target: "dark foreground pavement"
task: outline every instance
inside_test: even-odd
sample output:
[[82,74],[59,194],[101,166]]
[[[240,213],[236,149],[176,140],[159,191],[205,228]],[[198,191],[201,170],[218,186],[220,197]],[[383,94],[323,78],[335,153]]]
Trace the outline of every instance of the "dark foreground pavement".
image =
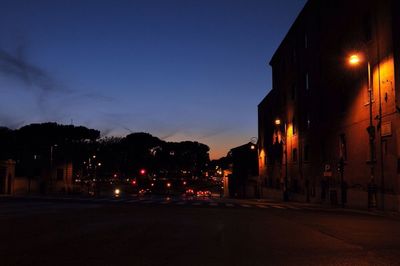
[[391,218],[359,213],[293,209],[287,208],[229,208],[211,204],[203,206],[168,204],[114,204],[98,202],[79,202],[38,200],[0,199],[0,265],[192,265],[400,265],[400,220]]

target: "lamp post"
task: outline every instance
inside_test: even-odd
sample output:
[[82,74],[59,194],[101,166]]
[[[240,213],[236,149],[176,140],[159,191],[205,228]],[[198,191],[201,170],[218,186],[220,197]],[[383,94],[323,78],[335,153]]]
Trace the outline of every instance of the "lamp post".
[[50,188],[49,188],[52,193],[53,187],[54,178],[53,171],[53,158],[54,148],[58,147],[58,145],[56,144],[50,146],[50,183],[49,181]]
[[[261,198],[263,193],[262,192],[262,187],[259,169],[259,145],[258,140],[256,137],[252,137],[250,141],[250,150],[256,152],[257,156],[256,158],[257,166],[257,177],[255,190],[255,195],[257,198]],[[253,163],[251,163],[251,170],[253,173]]]
[[[284,201],[288,201],[289,200],[288,187],[288,168],[287,149],[287,126],[285,121],[284,126],[284,134],[281,134],[281,139],[282,143],[284,146],[285,166],[285,172],[283,186],[283,197]],[[275,125],[279,128],[280,127],[282,123],[280,119],[276,119],[275,121]]]
[[[368,79],[367,77],[368,82],[367,86],[368,86],[369,110],[369,125],[367,128],[369,139],[369,144],[370,156],[369,160],[370,170],[370,180],[368,186],[368,208],[376,208],[376,188],[374,171],[375,165],[375,127],[373,123],[373,113],[372,104],[373,94],[371,78],[371,70],[370,61],[367,55],[367,63]],[[361,56],[358,54],[354,54],[349,57],[349,64],[352,66],[358,66],[363,61]]]

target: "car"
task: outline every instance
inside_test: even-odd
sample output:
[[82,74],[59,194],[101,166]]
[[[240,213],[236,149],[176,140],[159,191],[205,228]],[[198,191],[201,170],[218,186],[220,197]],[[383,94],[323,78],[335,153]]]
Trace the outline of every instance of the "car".
[[141,189],[138,191],[138,195],[141,196],[143,196],[151,194],[153,192],[149,189]]
[[211,197],[211,191],[207,190],[199,190],[198,192],[197,190],[196,196],[199,197]]
[[119,197],[121,194],[121,189],[119,188],[115,188],[114,191],[114,195],[115,197]]
[[189,197],[196,195],[195,194],[194,189],[188,188],[187,190],[186,188],[186,192],[185,190],[184,196]]

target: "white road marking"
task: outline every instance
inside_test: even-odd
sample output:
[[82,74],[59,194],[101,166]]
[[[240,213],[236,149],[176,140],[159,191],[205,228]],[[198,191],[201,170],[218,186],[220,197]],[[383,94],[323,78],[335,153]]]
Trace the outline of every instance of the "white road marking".
[[271,207],[279,209],[285,209],[285,207],[278,205],[270,205]]
[[285,206],[286,208],[296,210],[300,210],[301,208],[293,206]]
[[154,203],[154,201],[152,200],[143,200],[145,201],[141,201],[141,203],[147,204]]
[[141,201],[138,199],[131,199],[133,200],[128,200],[127,203],[133,203]]

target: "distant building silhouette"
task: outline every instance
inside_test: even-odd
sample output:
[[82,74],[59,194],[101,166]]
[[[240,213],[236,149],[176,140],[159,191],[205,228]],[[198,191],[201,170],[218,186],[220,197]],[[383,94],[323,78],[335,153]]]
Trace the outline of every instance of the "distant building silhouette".
[[258,186],[257,182],[258,178],[258,171],[257,150],[256,145],[250,142],[250,143],[245,144],[234,148],[230,151],[232,163],[231,166],[231,174],[228,179],[229,193],[229,197],[242,198],[250,197],[252,198],[258,196]]

